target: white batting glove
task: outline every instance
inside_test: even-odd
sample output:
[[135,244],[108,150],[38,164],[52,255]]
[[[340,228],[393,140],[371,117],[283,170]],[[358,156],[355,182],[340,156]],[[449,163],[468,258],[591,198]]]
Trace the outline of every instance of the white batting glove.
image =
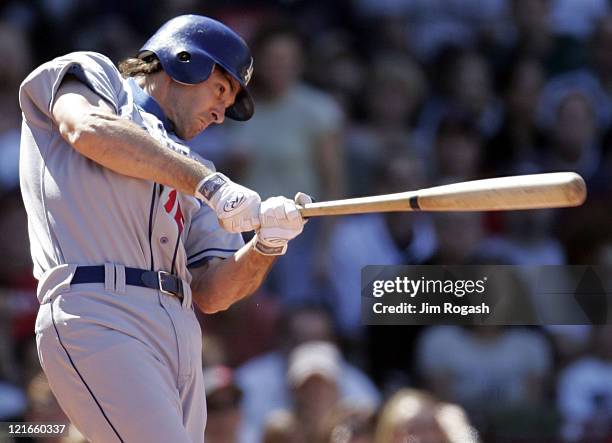
[[260,224],[259,219],[261,201],[260,197],[257,193],[250,189],[231,181],[228,177],[221,173],[215,172],[204,179],[198,184],[195,196],[203,201],[214,210],[222,228],[229,232],[235,233],[252,231],[258,229]]
[[301,193],[297,193],[294,201],[284,197],[272,197],[262,202],[260,213],[260,228],[255,237],[255,249],[260,253],[264,255],[282,255],[286,253],[288,242],[302,232],[303,227],[307,220],[302,217],[297,206],[312,202],[311,196]]

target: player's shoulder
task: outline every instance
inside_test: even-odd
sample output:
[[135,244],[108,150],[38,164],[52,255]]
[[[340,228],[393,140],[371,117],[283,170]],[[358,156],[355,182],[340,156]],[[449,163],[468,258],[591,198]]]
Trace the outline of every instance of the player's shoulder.
[[52,59],[39,65],[33,72],[44,70],[60,68],[72,64],[78,64],[89,68],[108,69],[119,72],[112,60],[103,54],[91,51],[76,51],[59,56]]
[[45,74],[50,75],[49,80],[53,81],[58,76],[67,69],[72,66],[77,66],[87,71],[98,73],[102,75],[120,77],[119,71],[113,62],[106,56],[97,52],[87,51],[76,51],[60,56],[43,63],[34,69],[22,82],[21,88],[38,79],[45,78]]
[[77,61],[81,61],[89,63],[95,63],[104,66],[109,66],[116,69],[115,65],[111,59],[105,55],[97,52],[91,51],[76,51],[64,55],[57,58],[55,60]]

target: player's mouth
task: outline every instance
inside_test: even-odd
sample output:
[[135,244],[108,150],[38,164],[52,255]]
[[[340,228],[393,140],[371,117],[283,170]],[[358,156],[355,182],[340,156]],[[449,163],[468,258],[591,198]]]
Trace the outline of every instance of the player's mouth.
[[198,132],[199,133],[201,132],[209,126],[214,120],[210,118],[201,118],[197,121],[199,121]]

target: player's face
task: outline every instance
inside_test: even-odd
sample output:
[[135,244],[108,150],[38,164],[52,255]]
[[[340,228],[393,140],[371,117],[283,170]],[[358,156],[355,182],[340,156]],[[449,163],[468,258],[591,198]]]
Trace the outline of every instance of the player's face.
[[224,120],[226,108],[232,105],[241,86],[238,82],[216,66],[212,73],[207,80],[195,85],[189,85],[173,82],[170,90],[169,97],[172,104],[172,114],[171,119],[175,126],[175,133],[184,140],[190,140],[213,123],[221,124]]

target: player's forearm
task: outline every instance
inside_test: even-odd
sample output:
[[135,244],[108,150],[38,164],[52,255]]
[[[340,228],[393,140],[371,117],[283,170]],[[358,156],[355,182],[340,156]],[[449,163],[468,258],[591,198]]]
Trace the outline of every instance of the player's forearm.
[[202,272],[194,272],[191,285],[194,303],[205,313],[213,313],[227,309],[234,303],[250,295],[259,288],[267,275],[276,258],[275,256],[262,255],[253,248],[252,242],[249,242],[231,257],[217,262]]
[[204,165],[166,147],[152,137],[145,131],[134,123],[130,121],[111,114],[99,113],[93,113],[82,118],[72,127],[60,127],[61,133],[72,145],[78,152],[99,164],[115,172],[132,177],[150,180],[172,187],[186,194],[193,194],[196,187],[200,180],[213,172]]

